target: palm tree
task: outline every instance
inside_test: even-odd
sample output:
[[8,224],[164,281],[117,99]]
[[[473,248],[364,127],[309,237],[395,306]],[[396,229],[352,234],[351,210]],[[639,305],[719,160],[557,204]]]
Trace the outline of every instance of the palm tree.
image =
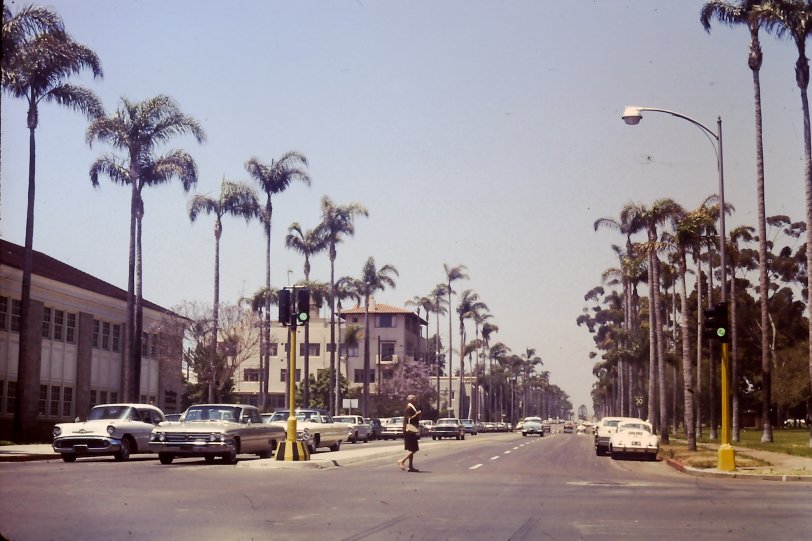
[[542,360],[536,353],[536,348],[527,347],[522,362],[521,370],[523,379],[523,407],[522,416],[525,417],[528,415],[527,411],[528,395],[527,397],[528,383],[536,367],[544,365]]
[[364,330],[364,367],[363,400],[362,411],[365,418],[369,413],[369,377],[370,367],[369,344],[369,308],[370,300],[376,291],[383,291],[387,287],[395,288],[395,282],[391,275],[399,276],[396,268],[387,264],[378,269],[373,258],[369,257],[362,270],[361,278],[358,283],[358,291],[364,300],[365,317]]
[[464,376],[465,376],[463,351],[466,344],[466,336],[465,321],[469,319],[475,319],[476,315],[488,310],[488,306],[483,302],[479,300],[479,295],[471,289],[465,289],[462,294],[458,306],[456,310],[459,317],[460,347],[460,357],[459,372],[460,376],[458,402],[459,406],[458,417],[463,415],[462,409],[464,405],[465,387]]
[[[805,54],[805,45],[807,37],[812,33],[812,4],[798,0],[771,0],[769,10],[765,15],[764,25],[767,30],[774,31],[779,38],[790,37],[794,42],[798,51],[798,57],[795,67],[796,82],[800,90],[802,105],[804,133],[804,182],[806,206],[806,245],[807,291],[812,292],[812,259],[812,200],[812,135],[810,131],[810,111],[807,91],[810,77],[808,60]],[[808,334],[810,383],[812,387],[812,303],[807,298],[807,310],[809,327]],[[770,417],[763,412],[764,422],[764,431],[761,442],[773,441]],[[810,426],[809,447],[812,447],[812,426]]]
[[[309,175],[298,166],[307,166],[307,160],[305,156],[295,151],[289,151],[281,156],[278,160],[272,160],[269,166],[260,162],[255,156],[246,162],[245,167],[249,174],[259,185],[266,198],[265,203],[261,210],[260,218],[264,228],[266,253],[265,260],[265,287],[270,290],[270,272],[271,258],[270,251],[273,207],[272,196],[283,192],[295,181],[300,181],[310,187],[311,181]],[[263,332],[266,344],[270,342],[270,306],[268,305],[265,312],[265,319],[263,323]],[[263,410],[267,409],[267,396],[263,394],[261,406]],[[267,348],[265,354],[265,367],[269,366],[270,352]],[[267,371],[263,374],[265,390],[268,388],[268,375]]]
[[[451,283],[457,280],[470,278],[464,273],[468,268],[464,265],[459,265],[455,267],[450,267],[444,263],[444,270],[446,277],[447,308],[452,308],[451,295],[454,291]],[[453,352],[452,343],[452,319],[449,314],[448,368],[449,366],[448,379],[448,399],[447,408],[451,408],[452,404],[451,391],[452,383]]]
[[[331,306],[335,305],[339,314],[337,334],[341,337],[341,315],[343,301],[355,299],[356,303],[360,303],[361,297],[358,291],[358,281],[351,277],[345,276],[338,279],[330,292],[328,289],[327,298],[331,301]],[[337,371],[335,396],[334,403],[336,412],[340,411],[339,406],[341,402],[340,390],[339,386],[340,378],[341,344],[339,344],[339,358],[337,362]],[[347,346],[346,334],[342,344]],[[329,296],[333,294],[335,295],[335,303]],[[350,381],[350,375],[346,374],[347,380]],[[350,345],[357,345],[357,339],[356,341]]]
[[107,175],[113,182],[130,187],[131,198],[128,294],[122,369],[122,393],[125,401],[137,401],[139,394],[141,347],[141,301],[142,297],[141,264],[141,222],[144,210],[141,193],[145,186],[160,185],[177,176],[187,192],[197,181],[197,170],[193,158],[185,151],[173,150],[162,156],[154,156],[156,147],[178,135],[192,134],[199,143],[205,141],[205,134],[195,119],[181,113],[177,104],[168,96],[158,96],[139,103],[122,98],[122,105],[112,116],[94,119],[86,131],[86,141],[91,146],[97,140],[107,143],[126,154],[123,159],[113,154],[106,154],[97,159],[90,167],[90,180],[94,187],[99,187],[99,175]]
[[[214,362],[217,357],[219,322],[220,240],[222,232],[222,218],[227,214],[245,219],[247,223],[258,214],[259,208],[257,196],[253,188],[245,184],[227,181],[223,178],[220,195],[216,198],[201,194],[195,194],[189,206],[189,218],[193,223],[201,213],[211,214],[215,216],[214,234],[215,238],[214,279],[213,324],[211,355],[211,374],[214,375]],[[214,403],[214,380],[209,380],[208,395],[209,403]]]
[[[88,48],[74,41],[65,33],[61,18],[49,9],[32,7],[24,8],[14,16],[4,3],[2,26],[2,90],[15,98],[25,99],[28,103],[27,124],[29,131],[29,166],[25,240],[21,296],[20,337],[28,337],[31,288],[35,202],[36,154],[35,132],[38,126],[39,104],[52,102],[80,112],[92,119],[103,115],[103,108],[100,101],[91,90],[65,82],[73,75],[78,75],[85,69],[90,69],[95,77],[102,77],[101,64],[96,54]],[[36,402],[25,398],[39,391],[40,357],[30,354],[28,340],[21,338],[19,344],[17,391],[15,398],[15,410],[12,430],[18,439],[34,425],[36,414]]]
[[[648,239],[646,246],[652,249],[645,250],[648,260],[650,347],[649,394],[649,418],[655,426],[659,425],[662,441],[668,443],[668,416],[665,377],[665,354],[660,291],[659,260],[657,255],[656,244],[658,239],[657,228],[682,210],[672,199],[662,199],[657,201],[649,208],[642,204],[627,204],[621,212],[621,221],[630,224],[632,233],[645,229]],[[657,417],[656,389],[660,388],[659,419]]]
[[[481,333],[482,339],[482,351],[488,366],[487,372],[489,385],[488,392],[492,393],[493,387],[491,377],[492,379],[492,358],[490,354],[490,342],[492,334],[499,332],[499,327],[491,322],[485,321],[482,325]],[[487,420],[491,421],[491,410],[488,406],[487,416]],[[491,405],[490,395],[486,403],[490,406]],[[485,397],[483,395],[483,402]]]
[[335,273],[336,245],[342,241],[347,236],[353,236],[355,231],[354,223],[355,215],[368,216],[368,211],[362,205],[355,203],[344,205],[336,205],[329,197],[325,196],[321,199],[322,221],[318,227],[322,229],[328,246],[328,253],[330,261],[330,283],[331,287],[330,300],[330,402],[331,406],[334,400],[335,372],[335,351],[336,347],[335,336],[335,312],[336,290]]
[[440,342],[440,316],[447,314],[446,303],[447,286],[443,283],[439,283],[434,288],[429,295],[431,301],[430,312],[436,314],[436,324],[435,345],[434,349],[436,366],[436,393],[437,413],[440,414],[441,395],[440,386],[441,371],[443,364],[441,363]]
[[[759,296],[760,300],[762,373],[764,384],[764,401],[762,405],[765,420],[762,442],[773,441],[771,425],[769,419],[770,381],[771,377],[768,328],[769,322],[768,305],[769,283],[767,257],[767,243],[765,197],[764,158],[762,135],[762,111],[760,81],[760,73],[763,57],[758,35],[763,21],[769,16],[770,8],[762,5],[762,0],[743,0],[738,6],[719,0],[713,0],[703,6],[700,19],[704,29],[710,33],[710,19],[715,18],[730,26],[746,25],[751,35],[748,59],[748,63],[753,75],[754,100],[755,104],[757,193],[759,244]],[[716,426],[712,422],[712,430]]]
[[[324,251],[327,247],[323,232],[319,227],[304,231],[300,225],[295,222],[289,226],[287,235],[285,241],[286,247],[294,250],[305,256],[304,269],[305,282],[310,282],[310,257],[315,254]],[[309,361],[310,327],[307,323],[304,330],[304,341],[307,345],[304,352],[304,374],[306,374],[303,385],[302,407],[309,407],[309,397],[310,393],[309,384]],[[313,292],[311,289],[311,302],[313,299]],[[322,303],[319,301],[318,306],[320,307]]]

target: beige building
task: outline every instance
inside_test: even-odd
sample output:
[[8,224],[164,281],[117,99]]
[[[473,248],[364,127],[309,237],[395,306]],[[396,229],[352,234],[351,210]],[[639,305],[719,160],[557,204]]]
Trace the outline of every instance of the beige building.
[[[394,367],[404,359],[416,360],[423,359],[425,355],[426,341],[421,332],[427,321],[410,310],[378,303],[371,299],[369,308],[370,346],[370,393],[376,392],[378,383],[390,375]],[[271,330],[271,341],[269,383],[270,409],[287,407],[285,395],[287,364],[287,328],[274,324]],[[330,368],[330,336],[329,313],[322,316],[314,309],[309,324],[309,373],[317,376],[319,372]],[[235,375],[235,393],[242,402],[256,405],[259,401],[259,353],[243,362]],[[340,354],[336,356],[337,371],[348,379],[350,387],[362,387],[364,380],[364,345],[362,337],[357,346],[342,346]],[[350,325],[364,327],[364,307],[360,307],[342,310],[336,318],[336,342]],[[300,327],[297,331],[297,359],[296,382],[300,384],[304,372],[305,350],[305,330]]]
[[[39,381],[32,381],[27,395],[31,401],[37,400],[37,434],[26,434],[27,438],[49,438],[53,424],[86,415],[92,405],[122,401],[121,386],[122,344],[127,292],[44,254],[34,251],[31,293],[29,348],[31,366],[39,366]],[[167,413],[180,410],[183,387],[181,373],[182,337],[170,334],[166,323],[173,314],[168,310],[145,300],[143,304],[143,340],[140,379],[140,402],[153,402]],[[9,439],[16,398],[20,336],[20,297],[24,247],[0,239],[0,439]]]

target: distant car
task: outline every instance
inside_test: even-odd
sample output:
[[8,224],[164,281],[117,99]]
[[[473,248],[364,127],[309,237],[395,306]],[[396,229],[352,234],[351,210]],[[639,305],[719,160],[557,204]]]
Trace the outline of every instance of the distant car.
[[64,462],[74,462],[78,456],[113,456],[118,461],[127,461],[131,454],[152,452],[149,446],[150,433],[160,423],[165,422],[165,417],[161,410],[154,406],[145,404],[105,404],[95,406],[90,411],[86,422],[58,423],[53,429],[54,440],[52,444],[54,451],[60,453]]
[[563,432],[566,433],[572,433],[574,429],[574,424],[572,421],[568,420],[564,422],[563,427]]
[[381,438],[385,440],[403,438],[403,429],[404,417],[393,417],[388,419],[383,423],[383,427],[381,435]]
[[285,428],[264,424],[259,411],[255,406],[240,404],[200,404],[190,406],[179,423],[165,423],[154,428],[150,436],[150,449],[159,454],[159,459],[162,464],[171,464],[176,457],[203,457],[209,463],[213,463],[216,457],[221,457],[225,463],[233,464],[237,463],[237,455],[245,453],[255,454],[261,458],[270,458],[272,452],[285,437]]
[[383,429],[383,426],[380,419],[376,418],[365,418],[365,420],[370,426],[370,435],[372,439],[381,439],[381,433]]
[[521,432],[523,436],[533,435],[537,435],[542,438],[544,434],[543,431],[542,422],[540,417],[527,417],[522,424]]
[[433,426],[430,431],[430,434],[433,440],[445,438],[454,438],[458,440],[465,440],[465,431],[463,426],[459,419],[453,418],[440,418]]
[[465,434],[477,435],[478,431],[476,423],[471,419],[461,419],[460,421],[464,428]]
[[179,422],[182,416],[182,413],[175,413],[171,414],[166,414],[165,417],[165,421],[170,422]]
[[352,415],[344,415],[340,416],[334,416],[332,421],[346,423],[349,425],[348,434],[348,443],[356,443],[360,441],[367,442],[370,440],[371,426],[366,422],[362,416]]
[[425,436],[426,437],[430,436],[431,427],[433,426],[434,422],[433,420],[422,420],[419,422],[420,428],[420,435],[421,437]]
[[632,455],[643,456],[651,460],[656,460],[659,449],[659,440],[657,436],[653,434],[653,430],[651,424],[639,419],[622,421],[618,424],[616,432],[610,436],[609,447],[609,452],[612,459],[617,459],[625,455]]
[[542,422],[542,432],[545,433],[551,433],[552,427],[551,422],[548,420]]

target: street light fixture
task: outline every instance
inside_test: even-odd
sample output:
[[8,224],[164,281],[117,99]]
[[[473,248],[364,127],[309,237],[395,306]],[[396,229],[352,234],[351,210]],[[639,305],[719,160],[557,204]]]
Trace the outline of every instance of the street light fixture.
[[[721,117],[717,117],[717,131],[714,132],[699,122],[683,114],[668,110],[650,107],[625,106],[622,118],[627,125],[637,125],[642,119],[642,112],[647,111],[665,113],[687,121],[699,128],[710,141],[716,155],[717,161],[720,208],[719,220],[720,224],[721,303],[725,303],[727,299],[727,285],[725,211],[723,146]],[[728,382],[729,365],[728,354],[728,344],[723,342],[722,347],[721,388],[722,400],[722,440],[718,454],[718,469],[730,471],[735,470],[735,455],[734,450],[730,443],[730,418]]]

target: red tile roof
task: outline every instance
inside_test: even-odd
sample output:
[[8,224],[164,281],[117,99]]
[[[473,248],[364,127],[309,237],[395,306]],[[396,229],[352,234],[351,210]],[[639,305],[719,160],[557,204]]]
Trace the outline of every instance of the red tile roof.
[[[419,316],[413,311],[407,309],[380,303],[370,302],[369,309],[369,314],[403,314],[415,316],[423,324],[427,323],[423,318]],[[342,315],[363,315],[365,312],[364,306],[359,305],[349,309],[342,309],[340,313]]]

